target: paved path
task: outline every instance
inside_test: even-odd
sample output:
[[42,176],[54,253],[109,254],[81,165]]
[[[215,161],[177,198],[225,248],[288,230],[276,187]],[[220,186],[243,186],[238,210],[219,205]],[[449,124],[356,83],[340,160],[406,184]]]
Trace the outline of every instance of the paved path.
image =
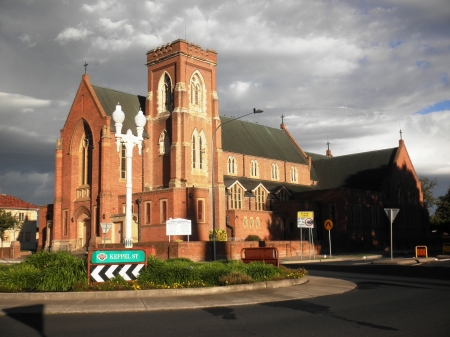
[[211,307],[223,307],[312,298],[314,297],[340,294],[354,289],[356,285],[351,282],[337,279],[307,276],[298,284],[294,284],[293,280],[270,282],[263,286],[257,284],[226,287],[187,289],[151,290],[80,293],[45,293],[23,294],[0,294],[0,314],[23,313],[49,314],[64,313],[93,313],[116,312],[156,311],[165,310],[193,309]]

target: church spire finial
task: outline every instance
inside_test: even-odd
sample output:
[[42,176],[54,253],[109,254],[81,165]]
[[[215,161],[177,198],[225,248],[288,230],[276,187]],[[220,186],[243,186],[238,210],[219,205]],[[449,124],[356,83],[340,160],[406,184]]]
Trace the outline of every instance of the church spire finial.
[[85,62],[84,66],[85,68],[85,75],[87,72],[87,67],[88,65],[86,61]]
[[399,132],[400,134],[400,140],[402,140],[402,132],[401,128]]

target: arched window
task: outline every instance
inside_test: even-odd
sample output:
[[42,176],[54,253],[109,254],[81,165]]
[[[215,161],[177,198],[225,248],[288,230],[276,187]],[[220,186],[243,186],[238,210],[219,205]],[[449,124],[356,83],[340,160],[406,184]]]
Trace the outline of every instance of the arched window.
[[167,131],[165,130],[160,134],[159,141],[159,155],[165,155],[169,154],[170,147],[170,143]]
[[278,194],[278,199],[281,201],[285,201],[289,200],[289,194],[284,188],[280,190]]
[[206,138],[203,129],[200,133],[195,129],[192,135],[192,169],[197,170],[206,171],[207,166],[206,157]]
[[279,171],[278,164],[274,163],[272,163],[271,168],[271,176],[272,180],[279,180]]
[[237,163],[235,157],[231,156],[229,157],[228,158],[228,174],[237,174]]
[[230,188],[231,196],[231,204],[230,208],[233,209],[242,209],[243,190],[241,186],[240,185],[236,183]]
[[257,160],[251,160],[250,165],[250,177],[255,178],[259,177],[259,166]]
[[161,77],[159,81],[158,86],[157,109],[158,113],[162,113],[167,111],[172,113],[173,109],[173,97],[172,86],[170,77],[168,73],[164,72]]
[[266,208],[266,203],[267,193],[265,189],[260,185],[255,191],[256,203],[256,210],[265,210]]
[[195,71],[192,76],[190,80],[190,84],[189,88],[190,92],[190,110],[193,112],[206,112],[206,88],[202,77],[199,71]]
[[293,166],[292,166],[290,170],[290,172],[291,182],[296,183],[298,182],[298,175],[297,168]]
[[80,147],[80,185],[91,185],[92,152],[92,137],[89,129],[85,125],[85,131],[82,137]]

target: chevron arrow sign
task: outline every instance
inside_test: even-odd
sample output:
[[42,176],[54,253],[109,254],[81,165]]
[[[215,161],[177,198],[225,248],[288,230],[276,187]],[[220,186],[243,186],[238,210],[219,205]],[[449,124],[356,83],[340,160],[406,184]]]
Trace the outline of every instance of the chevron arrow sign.
[[144,264],[123,264],[119,265],[115,264],[113,265],[91,265],[90,271],[90,275],[91,281],[96,282],[105,282],[112,279],[118,275],[122,277],[127,281],[135,280],[138,276],[140,271],[144,266]]

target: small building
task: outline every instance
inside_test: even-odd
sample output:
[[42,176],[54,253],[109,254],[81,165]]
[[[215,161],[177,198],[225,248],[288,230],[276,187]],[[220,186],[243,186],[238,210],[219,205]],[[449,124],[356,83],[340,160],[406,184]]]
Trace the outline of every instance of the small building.
[[0,247],[9,247],[12,241],[20,241],[21,250],[25,250],[36,251],[37,247],[38,225],[38,220],[39,214],[37,206],[13,196],[4,194],[0,194],[0,208],[8,212],[20,222],[17,228],[13,228],[5,231],[2,242],[0,243]]

